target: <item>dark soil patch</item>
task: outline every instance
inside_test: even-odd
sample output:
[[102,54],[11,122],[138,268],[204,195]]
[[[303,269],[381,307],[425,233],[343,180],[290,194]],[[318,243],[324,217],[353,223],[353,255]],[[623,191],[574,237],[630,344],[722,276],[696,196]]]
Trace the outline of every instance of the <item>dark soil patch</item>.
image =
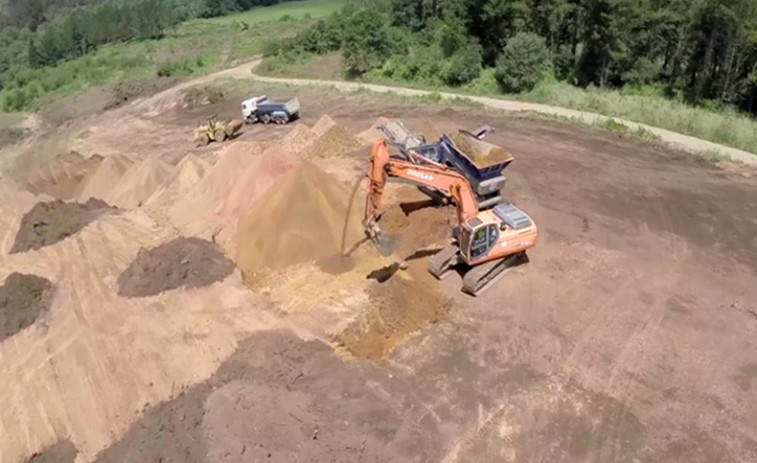
[[26,461],[29,463],[73,463],[75,460],[78,452],[74,444],[70,440],[66,439],[58,442],[44,451],[33,455]]
[[179,82],[179,78],[167,77],[145,77],[131,80],[117,84],[112,89],[112,94],[111,101],[106,105],[105,109],[112,109],[121,106],[138,98],[154,95],[175,85]]
[[46,279],[38,276],[18,273],[13,273],[6,278],[4,283],[0,288],[0,341],[12,336],[34,323],[41,314],[48,311],[52,302],[54,290],[54,284]]
[[228,99],[228,93],[224,88],[217,86],[211,85],[207,86],[193,87],[186,90],[183,97],[184,106],[188,108],[193,108],[210,105],[229,100]]
[[54,244],[78,232],[105,212],[116,210],[102,201],[94,198],[82,204],[78,203],[68,203],[58,200],[50,202],[40,202],[34,205],[23,217],[10,254],[38,249]]
[[26,136],[30,132],[26,130],[19,128],[0,128],[0,148],[14,143],[20,140]]
[[205,286],[224,279],[234,271],[234,262],[225,256],[220,248],[209,241],[193,237],[189,238],[182,237],[148,250],[143,248],[129,267],[118,277],[119,295],[129,297],[143,297],[155,295],[165,291],[181,287],[194,288]]
[[329,274],[334,275],[339,275],[347,272],[351,270],[355,267],[355,262],[353,258],[347,255],[337,254],[318,260],[316,263],[320,269]]

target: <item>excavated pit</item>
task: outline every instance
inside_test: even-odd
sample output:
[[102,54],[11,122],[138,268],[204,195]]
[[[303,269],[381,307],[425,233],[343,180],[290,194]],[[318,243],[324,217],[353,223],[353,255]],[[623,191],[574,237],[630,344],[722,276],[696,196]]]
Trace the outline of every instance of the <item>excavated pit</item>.
[[12,273],[5,280],[4,284],[0,288],[0,341],[12,336],[33,324],[39,316],[48,311],[52,303],[54,292],[54,284],[41,276],[17,273]]
[[93,198],[82,204],[78,203],[69,203],[58,200],[50,202],[40,202],[34,205],[23,217],[13,245],[10,250],[11,254],[34,250],[49,246],[77,233],[104,213],[117,210],[100,200]]
[[437,323],[447,315],[452,303],[437,291],[438,283],[425,269],[425,260],[416,260],[409,263],[409,267],[405,270],[400,269],[398,264],[381,270],[386,278],[376,278],[377,282],[373,284],[367,289],[371,305],[364,314],[336,337],[335,341],[353,355],[377,362],[385,358],[408,337],[428,325]]
[[151,249],[140,249],[136,258],[118,278],[118,295],[128,297],[143,297],[156,295],[165,291],[182,287],[195,288],[206,286],[224,279],[234,271],[235,264],[225,256],[220,247],[209,241],[192,237],[181,237]]

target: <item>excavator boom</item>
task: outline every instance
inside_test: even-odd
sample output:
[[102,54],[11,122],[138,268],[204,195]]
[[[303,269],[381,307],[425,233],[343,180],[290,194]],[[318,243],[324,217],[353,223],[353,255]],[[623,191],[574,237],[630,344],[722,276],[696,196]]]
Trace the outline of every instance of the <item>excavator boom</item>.
[[389,148],[385,140],[381,140],[373,146],[369,171],[368,196],[366,203],[365,223],[372,223],[376,221],[386,182],[388,177],[400,178],[418,185],[435,189],[452,195],[457,206],[458,218],[461,224],[480,213],[474,193],[467,180],[459,173],[442,165],[422,157],[416,157],[422,164],[417,164],[391,157]]

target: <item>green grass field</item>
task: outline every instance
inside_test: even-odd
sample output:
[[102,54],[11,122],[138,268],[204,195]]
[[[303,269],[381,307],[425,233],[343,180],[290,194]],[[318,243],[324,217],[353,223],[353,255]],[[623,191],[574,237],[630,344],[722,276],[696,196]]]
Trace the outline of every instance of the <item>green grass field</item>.
[[[230,66],[260,53],[266,40],[294,35],[317,19],[328,15],[345,5],[348,0],[302,0],[258,8],[245,12],[216,18],[191,20],[179,25],[160,40],[137,41],[106,45],[91,54],[48,68],[26,70],[20,77],[21,83],[20,89],[0,91],[0,103],[6,98],[18,97],[19,90],[28,101],[25,106],[30,109],[38,109],[63,97],[82,92],[94,87],[110,86],[136,78],[163,77],[191,77],[201,75]],[[243,21],[249,26],[245,31],[240,27]]]

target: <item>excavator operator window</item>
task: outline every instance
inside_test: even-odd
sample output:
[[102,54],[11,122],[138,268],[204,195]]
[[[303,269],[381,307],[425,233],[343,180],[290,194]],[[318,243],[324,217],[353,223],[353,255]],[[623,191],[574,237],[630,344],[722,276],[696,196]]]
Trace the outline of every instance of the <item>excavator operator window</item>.
[[471,243],[470,254],[470,258],[473,260],[485,256],[496,242],[498,238],[498,231],[496,225],[489,225],[480,227],[473,232],[473,239]]

